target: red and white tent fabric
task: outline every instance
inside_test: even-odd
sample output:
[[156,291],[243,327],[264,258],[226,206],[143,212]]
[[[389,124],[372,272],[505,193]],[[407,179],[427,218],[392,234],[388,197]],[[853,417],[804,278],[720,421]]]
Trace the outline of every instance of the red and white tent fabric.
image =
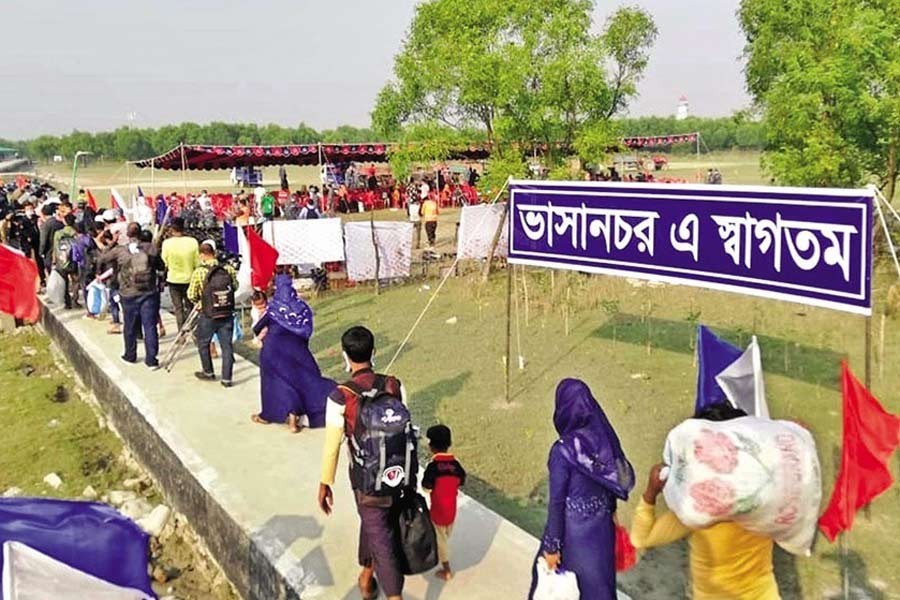
[[638,148],[668,146],[676,144],[691,143],[695,143],[698,141],[700,134],[696,132],[692,133],[664,135],[660,136],[633,136],[623,138],[622,143],[629,148]]
[[[273,146],[239,146],[189,145],[179,146],[162,155],[134,162],[137,167],[170,170],[208,170],[281,165],[315,165],[325,163],[360,162],[386,162],[390,151],[396,144],[376,143],[356,144],[292,144]],[[475,159],[485,158],[491,153],[487,145],[473,145],[454,152],[452,158]]]

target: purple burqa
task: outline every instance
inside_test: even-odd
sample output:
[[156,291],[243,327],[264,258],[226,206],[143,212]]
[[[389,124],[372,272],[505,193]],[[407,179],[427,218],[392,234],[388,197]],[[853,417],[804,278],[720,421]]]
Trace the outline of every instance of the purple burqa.
[[[575,573],[578,579],[581,600],[612,600],[616,599],[615,542],[614,516],[617,500],[626,500],[634,484],[634,472],[622,449],[617,435],[586,384],[578,379],[565,379],[557,386],[554,423],[560,438],[551,448],[549,458],[549,489],[548,516],[539,553],[561,553],[561,568]],[[536,572],[533,572],[532,595],[536,585]]]
[[278,275],[275,281],[275,293],[264,315],[254,327],[254,332],[257,336],[263,329],[267,329],[260,355],[261,409],[260,418],[273,423],[283,423],[290,414],[308,416],[310,428],[325,427],[325,409],[327,397],[337,386],[333,380],[323,377],[314,357],[307,346],[313,331],[313,314],[311,308],[295,293],[290,276]]

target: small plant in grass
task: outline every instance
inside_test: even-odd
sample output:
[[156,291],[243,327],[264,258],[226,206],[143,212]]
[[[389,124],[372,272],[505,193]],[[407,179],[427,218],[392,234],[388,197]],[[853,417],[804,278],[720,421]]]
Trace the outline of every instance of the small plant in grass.
[[613,333],[613,343],[615,344],[617,340],[617,317],[620,312],[620,303],[618,299],[613,300],[603,299],[600,304],[603,311],[607,314],[612,325]]

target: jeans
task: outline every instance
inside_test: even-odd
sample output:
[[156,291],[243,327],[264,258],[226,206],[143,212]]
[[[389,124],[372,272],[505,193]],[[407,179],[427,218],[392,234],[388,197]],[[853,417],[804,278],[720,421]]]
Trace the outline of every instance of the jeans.
[[390,507],[368,506],[362,503],[357,493],[353,492],[357,497],[357,507],[360,518],[360,534],[358,556],[360,567],[374,567],[376,577],[385,595],[390,596],[401,596],[404,585],[404,579],[397,556],[394,541],[394,528],[392,522]]
[[215,374],[209,347],[213,336],[217,336],[221,348],[222,362],[222,372],[221,381],[226,382],[231,382],[233,373],[234,356],[232,343],[234,323],[234,316],[218,319],[212,319],[201,313],[198,319],[196,333],[199,353],[203,372],[209,375]]
[[187,319],[190,313],[193,308],[193,304],[188,300],[187,295],[189,284],[168,283],[169,293],[173,307],[173,312],[175,317],[178,330],[181,330],[183,324]]
[[136,362],[137,336],[138,328],[143,329],[145,353],[145,364],[150,367],[159,365],[157,358],[159,347],[157,325],[159,310],[160,297],[158,292],[129,297],[122,297],[124,320],[123,334],[125,342],[125,351],[123,358],[127,361]]

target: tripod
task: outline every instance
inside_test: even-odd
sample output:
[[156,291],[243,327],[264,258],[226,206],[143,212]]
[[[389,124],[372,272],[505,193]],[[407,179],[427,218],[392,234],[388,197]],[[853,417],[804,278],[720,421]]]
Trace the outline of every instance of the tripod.
[[186,345],[190,342],[200,314],[199,303],[194,307],[178,332],[172,344],[166,354],[163,360],[162,365],[167,372],[171,372],[176,361]]

